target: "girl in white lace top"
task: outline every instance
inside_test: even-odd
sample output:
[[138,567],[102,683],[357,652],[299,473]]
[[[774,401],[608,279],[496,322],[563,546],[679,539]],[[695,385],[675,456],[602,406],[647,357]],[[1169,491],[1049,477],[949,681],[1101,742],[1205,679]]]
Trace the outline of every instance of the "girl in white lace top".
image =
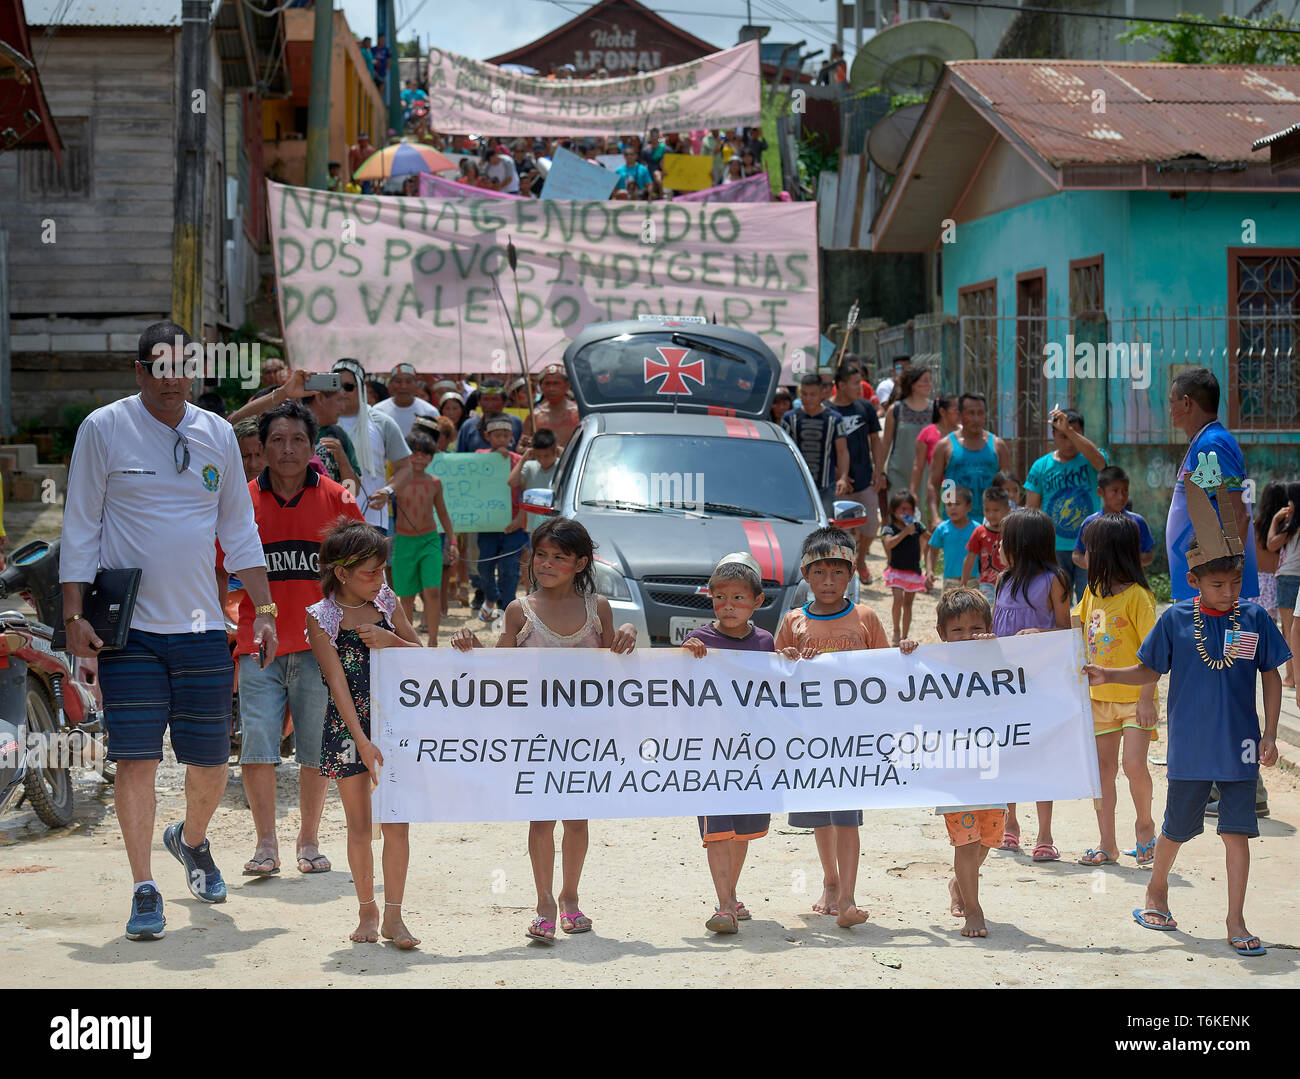
[[[628,654],[636,648],[636,629],[629,622],[615,629],[609,600],[596,595],[592,566],[595,548],[585,528],[574,520],[556,517],[544,521],[532,534],[532,558],[529,570],[532,592],[508,604],[497,647],[572,647],[607,648],[617,654]],[[525,932],[529,938],[546,943],[554,942],[557,916],[561,930],[570,934],[590,931],[593,922],[578,906],[578,888],[588,844],[588,821],[564,820],[562,889],[557,899],[552,893],[555,857],[554,820],[530,822],[529,851],[538,897],[537,914]],[[453,647],[466,652],[481,645],[473,631],[464,626],[452,638]]]
[[372,850],[371,794],[384,760],[370,736],[370,650],[385,647],[421,647],[418,639],[394,593],[383,581],[389,541],[382,531],[362,521],[347,521],[336,526],[323,540],[320,553],[322,600],[307,609],[306,636],[331,694],[322,731],[321,773],[335,779],[347,820],[348,858],[360,907],[358,928],[349,936],[355,942],[376,942],[380,933],[400,948],[414,948],[419,942],[402,923],[401,905],[409,856],[408,824],[382,824],[384,843],[385,901],[382,921],[374,896],[374,868]]

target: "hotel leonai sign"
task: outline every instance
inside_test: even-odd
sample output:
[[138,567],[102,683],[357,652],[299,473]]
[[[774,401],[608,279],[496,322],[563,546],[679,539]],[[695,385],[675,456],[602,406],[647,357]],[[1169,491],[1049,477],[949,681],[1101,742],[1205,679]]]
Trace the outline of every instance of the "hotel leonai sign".
[[492,65],[519,65],[545,75],[553,69],[572,64],[579,76],[590,76],[603,68],[611,77],[628,76],[675,66],[718,52],[717,46],[698,38],[668,21],[636,0],[599,0],[594,5],[537,40],[486,59]]
[[637,33],[635,29],[624,32],[616,25],[609,29],[594,29],[589,33],[594,46],[588,50],[578,49],[574,51],[573,63],[579,74],[593,71],[602,67],[611,73],[627,71],[648,71],[664,66],[662,49],[637,48]]

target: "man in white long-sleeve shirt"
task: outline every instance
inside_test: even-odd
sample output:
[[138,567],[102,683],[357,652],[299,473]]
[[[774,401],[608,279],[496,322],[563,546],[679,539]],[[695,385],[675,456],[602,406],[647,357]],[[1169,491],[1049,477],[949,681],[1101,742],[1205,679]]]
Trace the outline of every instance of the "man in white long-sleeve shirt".
[[[139,338],[135,375],[141,392],[93,411],[80,426],[70,467],[61,548],[60,572],[69,650],[82,657],[98,657],[110,759],[118,762],[115,804],[135,882],[128,938],[151,939],[163,936],[162,901],[150,869],[155,810],[154,779],[167,727],[177,760],[187,765],[185,819],[166,828],[163,843],[185,868],[190,892],[203,902],[224,902],[227,890],[210,852],[205,830],[226,786],[233,676],[215,570],[215,544],[217,539],[256,607],[255,638],[270,663],[276,652],[275,617],[260,540],[234,431],[222,417],[195,407],[188,400],[192,379],[184,377],[182,350],[191,339],[175,322],[151,324]],[[141,568],[142,576],[125,648],[99,654],[102,643],[82,614],[83,591],[100,568]]]

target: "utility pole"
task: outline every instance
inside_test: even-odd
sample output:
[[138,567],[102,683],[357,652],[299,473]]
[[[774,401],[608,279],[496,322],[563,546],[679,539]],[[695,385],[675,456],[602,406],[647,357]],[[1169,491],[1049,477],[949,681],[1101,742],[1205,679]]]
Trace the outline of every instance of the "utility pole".
[[315,6],[307,137],[306,178],[308,187],[322,190],[328,188],[328,165],[330,154],[330,96],[331,62],[333,43],[333,0],[317,0]]
[[206,176],[206,125],[208,84],[209,6],[204,0],[182,0],[181,63],[174,211],[172,279],[172,318],[199,341],[203,336],[204,199]]

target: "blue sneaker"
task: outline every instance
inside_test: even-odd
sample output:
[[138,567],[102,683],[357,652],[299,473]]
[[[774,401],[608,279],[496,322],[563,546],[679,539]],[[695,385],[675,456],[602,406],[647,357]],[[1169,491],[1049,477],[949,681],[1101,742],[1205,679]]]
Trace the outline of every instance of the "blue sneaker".
[[126,927],[126,937],[131,940],[150,940],[161,939],[164,935],[165,920],[161,895],[154,886],[147,885],[136,890],[133,895],[131,915]]
[[165,846],[184,867],[187,875],[187,884],[192,895],[203,902],[220,903],[226,900],[227,892],[223,877],[213,861],[207,839],[195,849],[190,847],[182,841],[183,821],[167,827],[163,837]]

